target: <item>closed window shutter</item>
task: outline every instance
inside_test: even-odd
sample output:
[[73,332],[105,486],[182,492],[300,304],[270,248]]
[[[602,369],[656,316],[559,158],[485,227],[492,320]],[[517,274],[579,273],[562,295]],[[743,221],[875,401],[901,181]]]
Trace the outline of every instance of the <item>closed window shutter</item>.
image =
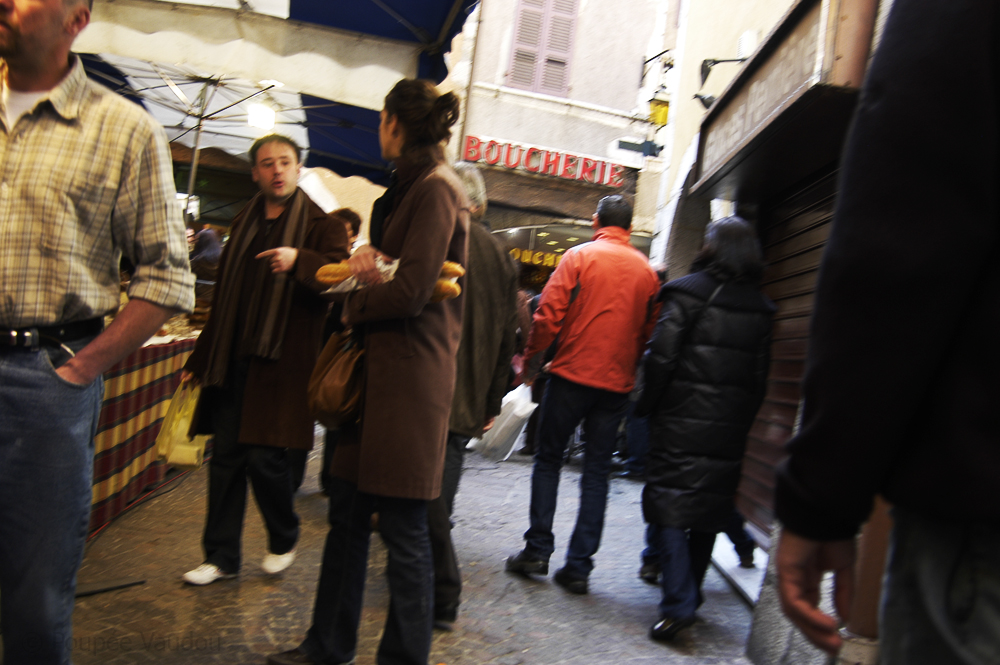
[[568,78],[577,0],[520,0],[514,38],[514,45],[507,83],[509,86],[563,97],[568,91]]
[[574,23],[576,12],[576,0],[550,0],[547,19],[545,47],[541,64],[541,77],[538,91],[543,93],[562,96],[568,92],[569,71]]
[[518,18],[515,30],[512,60],[508,77],[508,86],[534,91],[536,85],[538,65],[543,49],[543,33],[545,13],[545,0],[521,0],[518,12]]

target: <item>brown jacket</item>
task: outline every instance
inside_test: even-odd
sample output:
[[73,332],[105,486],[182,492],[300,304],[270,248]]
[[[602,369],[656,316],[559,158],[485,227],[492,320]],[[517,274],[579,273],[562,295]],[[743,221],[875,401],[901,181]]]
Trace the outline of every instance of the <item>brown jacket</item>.
[[[307,405],[306,386],[321,347],[322,326],[329,303],[318,294],[327,288],[315,280],[316,271],[323,265],[349,258],[348,239],[343,223],[330,219],[313,201],[308,200],[308,222],[304,241],[291,275],[295,282],[279,359],[273,360],[251,356],[245,388],[238,441],[244,444],[265,445],[309,450],[313,446],[314,422]],[[199,378],[206,373],[209,352],[216,330],[211,316],[184,368]],[[196,433],[211,433],[211,396],[219,388],[206,388],[202,394],[192,431]],[[278,246],[286,212],[277,221],[267,238],[269,247]],[[218,284],[213,299],[213,311],[218,299],[230,291],[226,285]],[[220,259],[218,274],[223,276],[229,252],[228,243]],[[249,205],[233,221],[234,227],[248,218]]]
[[366,386],[359,431],[346,432],[335,452],[332,468],[334,475],[357,483],[358,490],[375,495],[428,500],[438,497],[455,379],[456,354],[461,336],[463,297],[434,304],[428,302],[445,259],[466,264],[469,204],[456,174],[443,162],[419,168],[398,163],[399,189],[394,207],[385,220],[380,250],[400,260],[393,280],[353,292],[346,300],[344,310],[351,326],[364,326]]

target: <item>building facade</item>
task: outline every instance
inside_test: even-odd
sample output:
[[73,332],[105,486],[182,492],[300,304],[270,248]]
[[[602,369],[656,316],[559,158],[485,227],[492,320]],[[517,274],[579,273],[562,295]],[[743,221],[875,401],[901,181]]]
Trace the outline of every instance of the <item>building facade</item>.
[[539,287],[567,249],[592,237],[591,216],[603,195],[622,194],[634,204],[633,242],[647,254],[655,220],[655,201],[662,158],[657,158],[653,140],[655,125],[650,119],[650,100],[662,83],[664,41],[668,33],[669,10],[678,0],[484,0],[467,22],[461,41],[453,46],[452,89],[465,99],[460,134],[450,147],[452,159],[478,163],[486,182],[489,201],[487,220],[494,233],[502,233],[517,258],[534,273],[533,283]]

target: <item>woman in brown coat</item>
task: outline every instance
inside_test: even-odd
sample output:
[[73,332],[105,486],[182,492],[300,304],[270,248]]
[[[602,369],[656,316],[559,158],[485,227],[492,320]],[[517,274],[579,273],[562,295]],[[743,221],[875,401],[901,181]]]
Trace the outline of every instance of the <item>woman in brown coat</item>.
[[[379,512],[379,531],[389,551],[387,570],[391,602],[377,661],[381,664],[427,665],[432,633],[433,577],[427,522],[427,502],[439,495],[449,416],[455,379],[455,358],[461,334],[462,298],[430,304],[433,287],[445,260],[465,264],[469,205],[457,176],[444,162],[442,146],[458,116],[458,100],[451,92],[440,96],[429,81],[402,80],[387,94],[379,131],[383,157],[397,165],[389,189],[373,206],[370,246],[358,249],[350,260],[352,273],[368,286],[352,293],[345,302],[343,321],[364,335],[366,386],[361,417],[356,431],[345,430],[334,454],[329,513],[331,528],[327,538],[312,624],[304,642],[295,650],[269,656],[268,663],[342,663],[354,660],[367,562],[371,514]],[[374,261],[376,254],[399,261],[393,280],[380,284]]]

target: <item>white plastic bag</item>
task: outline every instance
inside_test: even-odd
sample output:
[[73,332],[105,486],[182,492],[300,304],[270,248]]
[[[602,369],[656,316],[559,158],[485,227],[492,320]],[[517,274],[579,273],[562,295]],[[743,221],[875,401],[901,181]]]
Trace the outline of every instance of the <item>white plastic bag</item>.
[[[394,260],[387,260],[380,256],[376,256],[374,260],[376,268],[381,276],[383,282],[391,281],[394,277],[395,272],[398,266],[398,261]],[[348,293],[362,287],[359,283],[356,277],[352,276],[337,284],[332,286],[322,293],[326,294]]]
[[504,461],[509,458],[513,451],[516,442],[520,434],[537,405],[531,400],[531,390],[529,386],[521,385],[511,391],[503,398],[501,412],[497,417],[492,428],[484,434],[481,439],[473,439],[469,444],[468,448],[479,452],[486,457],[494,461]]

